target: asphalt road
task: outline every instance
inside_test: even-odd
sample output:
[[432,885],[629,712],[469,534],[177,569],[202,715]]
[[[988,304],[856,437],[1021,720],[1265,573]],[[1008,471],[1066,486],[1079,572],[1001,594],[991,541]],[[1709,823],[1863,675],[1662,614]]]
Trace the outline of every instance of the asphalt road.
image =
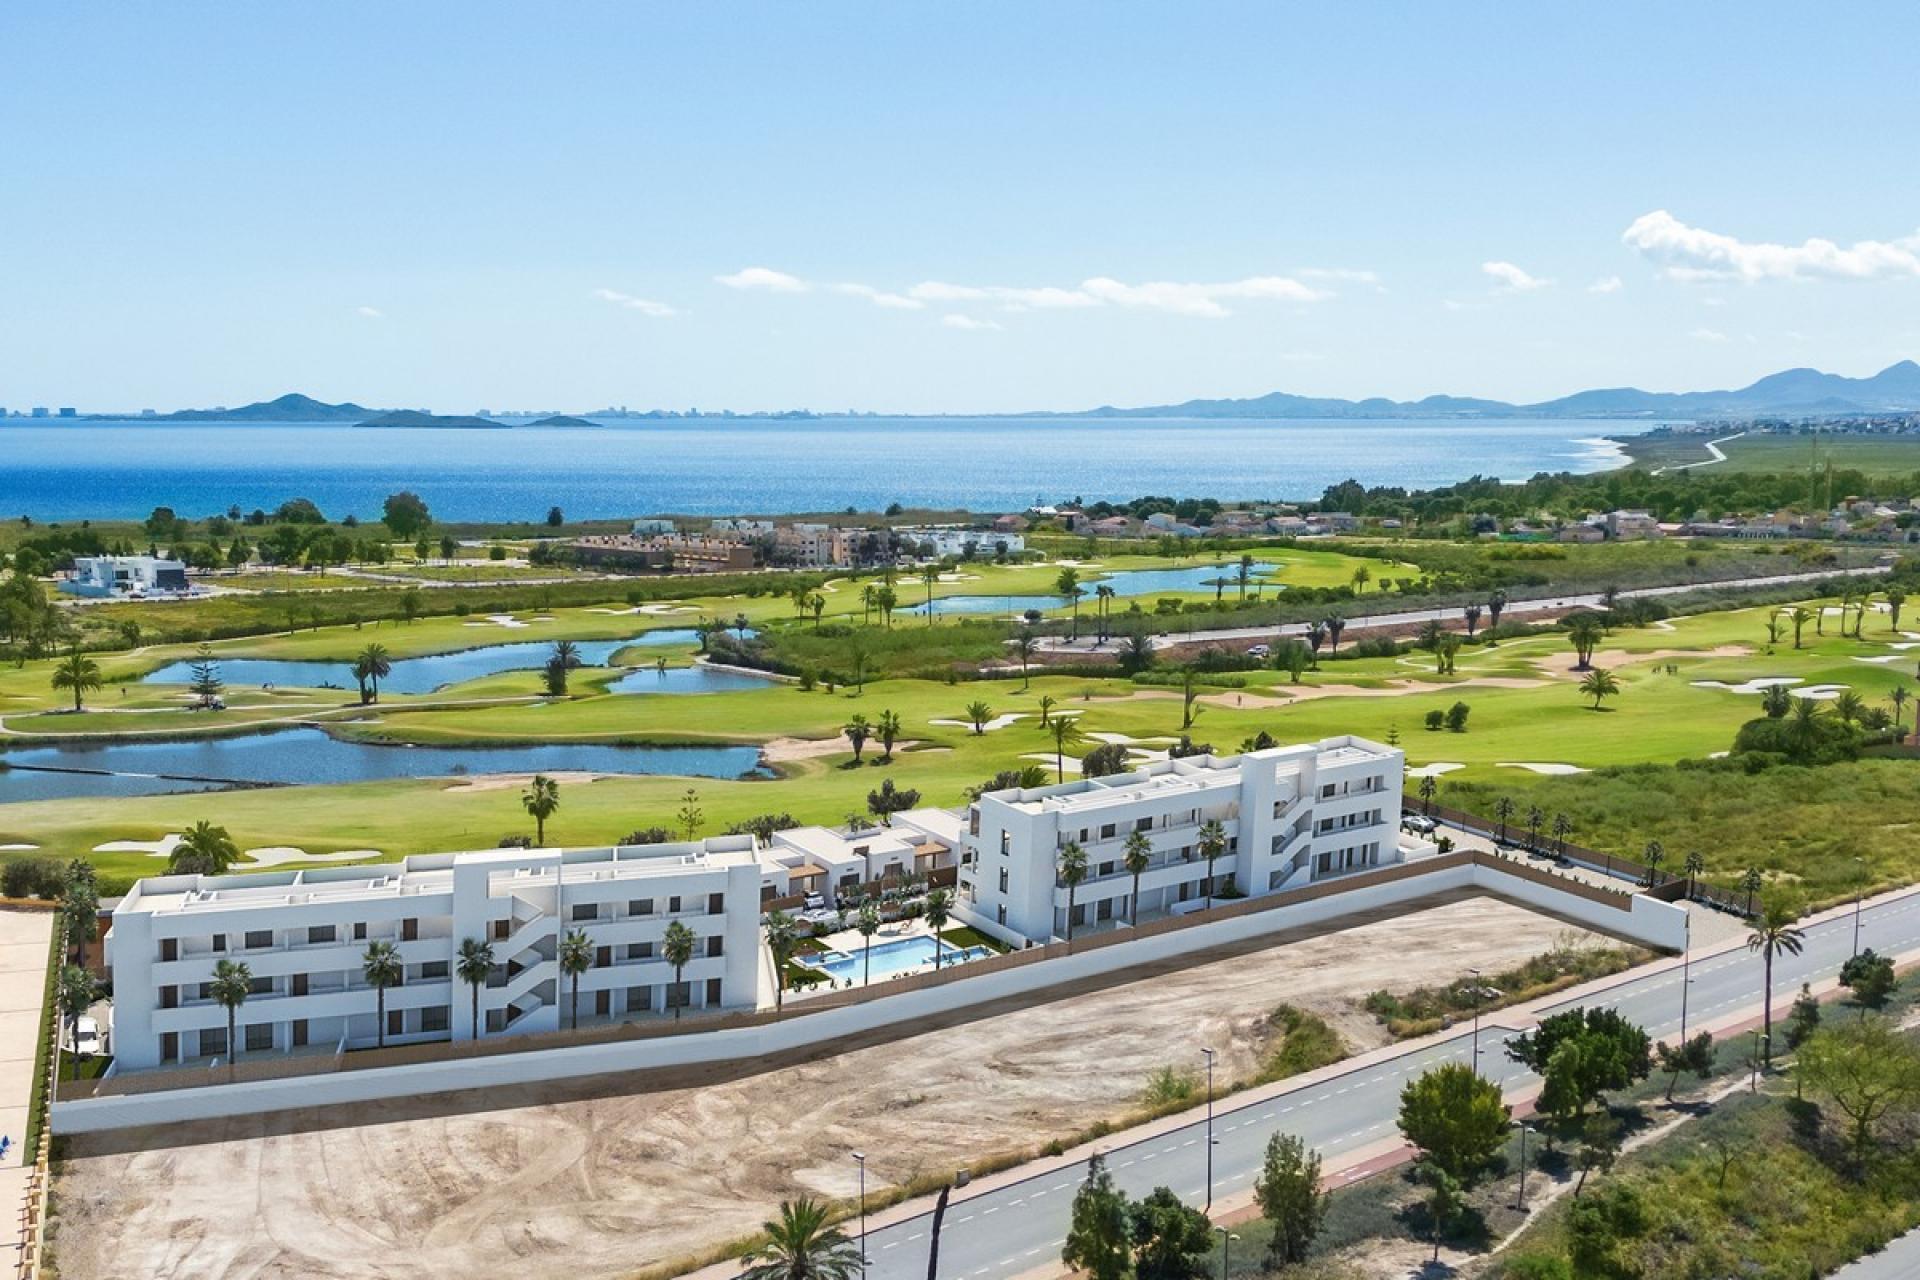
[[[1652,598],[1681,594],[1701,589],[1762,587],[1845,576],[1877,575],[1888,572],[1888,566],[1876,565],[1849,569],[1620,590],[1617,594],[1619,599]],[[1304,636],[1307,623],[1221,629],[1154,636],[1155,648],[1194,643],[1243,640],[1268,641],[1281,636]],[[1430,620],[1449,621],[1464,620],[1463,606],[1355,616],[1346,620],[1350,631],[1421,624]],[[1603,595],[1596,593],[1530,599],[1513,599],[1504,607],[1503,618],[1564,609],[1601,607]],[[1040,648],[1051,651],[1099,651],[1103,646],[1086,637],[1074,642],[1048,636],[1041,640]]]
[[[1268,1137],[1277,1132],[1295,1133],[1336,1169],[1342,1156],[1395,1135],[1399,1092],[1410,1078],[1441,1062],[1468,1060],[1472,1038],[1472,1032],[1262,1102],[1222,1102],[1214,1116],[1213,1191],[1219,1197],[1247,1190],[1257,1175]],[[1057,1170],[952,1202],[942,1234],[939,1276],[949,1280],[1015,1276],[1058,1260],[1081,1170]],[[1196,1207],[1207,1202],[1206,1124],[1202,1121],[1140,1141],[1127,1142],[1121,1133],[1106,1148],[1108,1166],[1120,1188],[1137,1197],[1166,1184]],[[1742,948],[1690,966],[1689,1027],[1760,1003],[1761,961]],[[1548,1007],[1549,1012],[1583,1002],[1610,1005],[1660,1038],[1673,1038],[1680,1029],[1682,974],[1677,969],[1628,980],[1606,991],[1599,1001],[1569,1001]],[[1832,976],[1853,951],[1854,919],[1849,915],[1809,927],[1801,956],[1775,958],[1775,1000],[1785,1000],[1804,981]],[[926,1275],[929,1213],[869,1233],[870,1280],[908,1280]],[[1920,946],[1920,893],[1908,891],[1864,906],[1859,945],[1894,954]],[[1480,1068],[1510,1093],[1532,1082],[1532,1073],[1509,1061],[1500,1046],[1512,1032],[1487,1023],[1480,1030]],[[1198,1047],[1193,1047],[1194,1066],[1204,1066]]]

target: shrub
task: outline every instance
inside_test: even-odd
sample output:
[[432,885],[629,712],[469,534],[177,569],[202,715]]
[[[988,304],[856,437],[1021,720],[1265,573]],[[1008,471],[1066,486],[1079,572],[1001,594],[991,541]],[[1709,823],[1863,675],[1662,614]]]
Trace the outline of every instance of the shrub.
[[1439,709],[1434,709],[1425,713],[1424,722],[1426,730],[1439,732],[1445,727],[1446,719],[1446,713]]
[[497,848],[532,848],[532,837],[518,833],[512,833],[500,837]]
[[1465,733],[1468,717],[1470,713],[1470,707],[1464,701],[1456,701],[1447,711],[1445,717],[1446,726],[1449,731],[1457,733]]
[[1156,1107],[1177,1105],[1194,1097],[1199,1087],[1197,1073],[1190,1068],[1163,1065],[1149,1073],[1146,1085],[1142,1092],[1142,1099],[1147,1105]]
[[12,898],[57,898],[64,889],[64,875],[59,865],[53,860],[39,857],[9,858],[0,872],[0,896]]
[[1126,747],[1118,742],[1099,746],[1082,757],[1082,768],[1083,776],[1091,778],[1111,775],[1126,772],[1130,766]]
[[673,841],[674,835],[666,829],[657,827],[637,829],[626,834],[618,843],[627,846],[636,846],[669,843]]

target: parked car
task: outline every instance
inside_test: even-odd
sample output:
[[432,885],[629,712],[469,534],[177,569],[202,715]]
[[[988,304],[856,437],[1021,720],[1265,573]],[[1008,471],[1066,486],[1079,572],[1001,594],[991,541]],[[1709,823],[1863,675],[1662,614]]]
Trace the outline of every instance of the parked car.
[[1249,647],[1246,651],[1247,656],[1255,658],[1265,658],[1269,656],[1271,651],[1269,646],[1265,644],[1256,644]]
[[1422,815],[1413,815],[1403,819],[1402,827],[1412,832],[1422,834],[1430,834],[1436,830],[1437,824],[1432,818]]
[[102,1042],[99,1024],[92,1016],[83,1016],[76,1021],[72,1050],[83,1058],[89,1058],[102,1052]]

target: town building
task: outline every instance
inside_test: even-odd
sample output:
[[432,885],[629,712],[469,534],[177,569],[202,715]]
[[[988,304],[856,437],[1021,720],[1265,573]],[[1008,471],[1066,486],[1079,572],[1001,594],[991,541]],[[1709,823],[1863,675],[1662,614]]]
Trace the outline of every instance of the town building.
[[629,535],[591,535],[577,539],[568,544],[580,565],[629,572],[718,573],[747,571],[758,567],[759,561],[755,547],[746,543],[679,534],[640,537]]
[[778,527],[772,534],[775,561],[783,565],[804,568],[835,568],[851,566],[855,560],[861,537],[860,530],[843,530],[823,523],[798,522]]
[[1659,522],[1647,512],[1642,510],[1615,510],[1608,513],[1604,519],[1607,538],[1618,540],[1644,540],[1662,538],[1664,534]]
[[[1137,772],[1065,782],[1061,785],[983,793],[969,809],[962,834],[956,915],[1011,946],[1045,942],[1066,935],[1069,893],[1059,877],[1059,854],[1071,843],[1087,854],[1087,878],[1072,891],[1075,929],[1129,919],[1134,880],[1123,861],[1127,837],[1138,831],[1151,841],[1151,862],[1140,878],[1139,920],[1196,909],[1211,895],[1258,896],[1404,860],[1398,834],[1404,755],[1399,749],[1348,736],[1226,757],[1203,756],[1152,762]],[[1218,821],[1225,845],[1210,869],[1202,848],[1205,825]]]
[[894,530],[896,537],[923,559],[945,559],[995,558],[1002,554],[1013,555],[1025,551],[1025,539],[1021,533],[980,530],[956,527],[899,527]]
[[147,556],[100,556],[96,557],[76,557],[73,574],[61,582],[61,589],[71,594],[92,598],[163,596],[185,594],[190,591],[185,565],[180,560]]

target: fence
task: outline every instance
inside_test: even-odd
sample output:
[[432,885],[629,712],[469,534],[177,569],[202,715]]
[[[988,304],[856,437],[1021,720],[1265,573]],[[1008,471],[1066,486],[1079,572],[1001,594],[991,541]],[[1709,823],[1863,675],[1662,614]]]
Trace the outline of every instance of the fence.
[[1650,876],[1646,863],[1549,837],[1543,837],[1511,822],[1500,824],[1471,813],[1437,804],[1426,805],[1412,799],[1404,804],[1406,813],[1419,813],[1495,840],[1565,857],[1570,862],[1644,887],[1647,895],[1666,902],[1690,899],[1745,916],[1752,914],[1752,904],[1746,894],[1730,892],[1683,875],[1657,871]]
[[58,1080],[61,1051],[60,1018],[55,1005],[59,967],[64,960],[66,943],[64,916],[55,915],[49,956],[49,975],[45,987],[40,1033],[47,1042],[45,1071],[31,1087],[27,1128],[36,1133],[19,1213],[20,1231],[15,1280],[35,1280],[40,1274],[44,1252],[47,1202],[50,1189],[50,1160],[52,1141],[49,1113]]

